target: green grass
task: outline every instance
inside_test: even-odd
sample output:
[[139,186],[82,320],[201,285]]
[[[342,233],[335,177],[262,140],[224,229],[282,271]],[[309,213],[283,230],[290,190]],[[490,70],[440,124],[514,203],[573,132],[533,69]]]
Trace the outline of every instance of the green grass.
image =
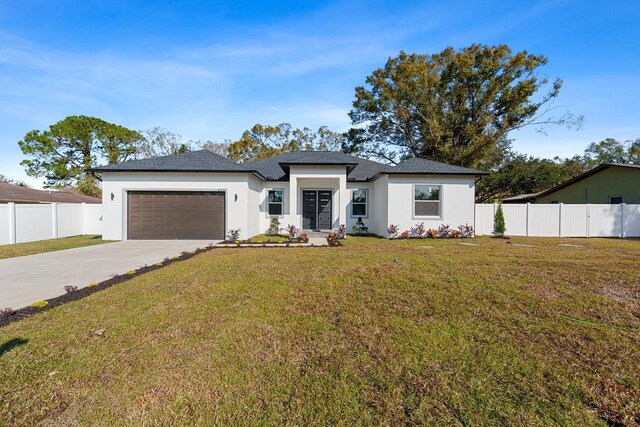
[[289,242],[289,238],[288,235],[272,235],[260,234],[250,238],[249,241],[259,243],[266,243],[267,241],[276,242]]
[[[407,425],[607,425],[605,419],[631,425],[640,423],[640,281],[639,240],[515,239],[535,247],[514,247],[502,239],[478,238],[479,246],[461,246],[458,240],[394,241],[350,236],[340,248],[219,248],[129,280],[86,298],[0,328],[0,425],[90,425]],[[561,242],[582,244],[584,248],[558,247]],[[100,328],[107,329],[101,337],[93,332]]]
[[82,235],[63,238],[46,240],[8,245],[0,245],[0,259],[36,254],[80,247],[96,245],[111,242],[107,240],[102,240],[100,235]]

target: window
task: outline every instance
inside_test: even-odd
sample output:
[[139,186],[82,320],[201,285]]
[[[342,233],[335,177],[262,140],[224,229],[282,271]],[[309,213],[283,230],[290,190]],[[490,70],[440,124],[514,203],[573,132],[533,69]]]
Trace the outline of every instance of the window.
[[623,196],[609,196],[609,203],[612,204],[620,204],[624,203],[624,201]]
[[283,195],[284,191],[281,189],[275,189],[273,190],[269,190],[267,199],[268,207],[268,215],[283,215]]
[[559,204],[559,201],[557,200],[550,200],[550,202],[548,203],[553,204]]
[[427,216],[440,216],[440,186],[428,185],[414,185],[414,216],[418,217]]
[[367,217],[367,212],[368,190],[352,190],[352,198],[351,217]]

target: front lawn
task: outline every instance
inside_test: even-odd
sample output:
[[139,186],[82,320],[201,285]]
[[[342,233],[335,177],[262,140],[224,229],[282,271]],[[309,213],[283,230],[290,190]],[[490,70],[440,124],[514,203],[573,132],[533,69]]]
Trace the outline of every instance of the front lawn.
[[102,240],[100,235],[81,235],[70,237],[22,243],[7,245],[0,245],[0,259],[22,256],[55,251],[79,247],[96,245],[111,242],[106,240]]
[[[349,237],[340,248],[218,248],[138,277],[69,304],[0,328],[0,425],[150,424],[165,425],[433,425],[596,425],[640,423],[640,241],[589,239],[519,239],[512,242],[535,246],[515,246],[502,239],[388,241],[374,238]],[[583,247],[562,246],[558,243],[578,244]],[[101,337],[93,332],[105,328]],[[462,246],[467,241],[480,246]]]

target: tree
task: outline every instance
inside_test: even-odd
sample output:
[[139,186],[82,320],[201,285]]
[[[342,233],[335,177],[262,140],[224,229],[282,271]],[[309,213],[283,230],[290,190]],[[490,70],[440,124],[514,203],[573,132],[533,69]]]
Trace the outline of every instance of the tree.
[[0,175],[0,182],[2,182],[6,183],[23,187],[29,187],[29,185],[23,181],[13,179],[5,175],[1,174]]
[[181,135],[167,130],[158,126],[148,130],[141,131],[143,138],[136,149],[134,157],[138,159],[177,154],[192,151],[194,144],[190,141],[185,144]]
[[476,187],[476,202],[481,203],[496,202],[508,197],[524,194],[536,193],[555,186],[576,176],[584,171],[584,165],[578,156],[568,159],[541,159],[526,155],[511,152],[497,168],[491,170],[490,175],[483,177]]
[[504,236],[506,229],[504,216],[502,208],[502,204],[499,204],[496,212],[494,218],[493,232],[492,232],[495,236],[500,237]]
[[84,194],[96,196],[101,193],[94,176],[85,171],[99,162],[115,163],[123,161],[133,156],[143,137],[137,132],[118,125],[107,122],[98,118],[85,116],[70,116],[49,127],[47,131],[31,130],[18,144],[27,158],[21,162],[29,176],[46,178],[45,187],[72,187]]
[[507,45],[489,46],[475,44],[458,51],[448,48],[439,53],[430,55],[400,53],[397,57],[389,59],[384,68],[378,69],[366,78],[367,87],[359,86],[355,88],[355,98],[350,115],[354,127],[348,133],[349,140],[345,145],[346,151],[372,155],[394,163],[406,157],[421,157],[467,167],[476,167],[492,154],[499,142],[512,131],[526,126],[537,125],[543,130],[553,124],[580,126],[582,118],[566,113],[559,117],[549,116],[553,108],[552,102],[558,95],[563,82],[557,78],[543,95],[540,91],[549,85],[549,80],[537,76],[537,70],[547,63],[547,58],[522,51],[514,54]]
[[232,161],[247,162],[261,159],[288,152],[304,150],[309,151],[313,150],[326,151],[337,151],[341,149],[344,139],[343,135],[330,130],[325,126],[321,127],[315,132],[308,128],[298,129],[293,129],[289,123],[282,123],[274,126],[257,124],[250,129],[244,132],[239,140],[231,143],[228,148],[228,156]]
[[607,138],[597,143],[593,141],[585,150],[583,160],[586,165],[591,168],[603,163],[634,164],[640,164],[640,137],[634,141],[630,140],[622,142],[612,138]]
[[219,143],[211,141],[207,141],[203,143],[195,142],[204,149],[208,150],[221,156],[226,157],[228,156],[228,151],[231,141],[226,139],[223,143]]

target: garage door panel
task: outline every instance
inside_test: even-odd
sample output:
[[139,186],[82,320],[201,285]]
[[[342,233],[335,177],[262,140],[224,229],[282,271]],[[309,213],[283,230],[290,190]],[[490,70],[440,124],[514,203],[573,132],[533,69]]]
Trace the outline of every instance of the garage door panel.
[[224,192],[128,192],[128,239],[223,239],[225,234],[225,199]]

